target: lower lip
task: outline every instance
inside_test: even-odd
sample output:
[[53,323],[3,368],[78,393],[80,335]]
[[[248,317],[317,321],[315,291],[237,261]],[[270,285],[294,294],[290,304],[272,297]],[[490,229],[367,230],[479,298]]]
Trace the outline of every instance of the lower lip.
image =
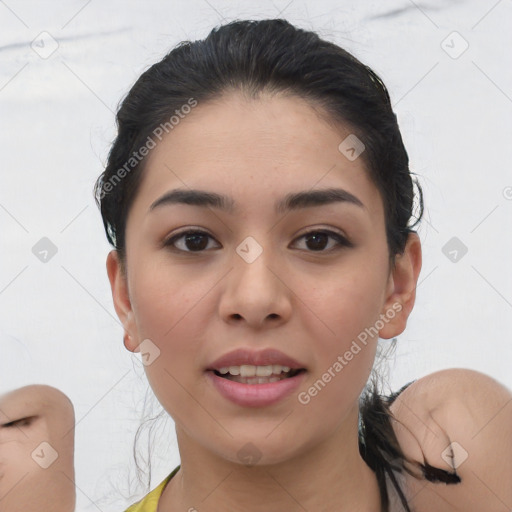
[[262,407],[271,405],[280,401],[297,389],[304,379],[306,372],[303,371],[295,376],[271,383],[261,384],[245,384],[237,382],[218,376],[212,371],[206,371],[207,376],[221,395],[239,406],[252,407]]

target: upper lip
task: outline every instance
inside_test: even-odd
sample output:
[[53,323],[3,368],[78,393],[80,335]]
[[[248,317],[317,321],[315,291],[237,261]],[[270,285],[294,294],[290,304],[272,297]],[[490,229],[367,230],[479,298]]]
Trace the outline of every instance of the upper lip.
[[247,365],[261,366],[272,365],[278,365],[290,367],[292,369],[306,369],[303,365],[291,357],[275,349],[270,348],[258,351],[254,351],[247,349],[239,348],[224,355],[212,362],[207,368],[207,370],[218,370],[225,367]]

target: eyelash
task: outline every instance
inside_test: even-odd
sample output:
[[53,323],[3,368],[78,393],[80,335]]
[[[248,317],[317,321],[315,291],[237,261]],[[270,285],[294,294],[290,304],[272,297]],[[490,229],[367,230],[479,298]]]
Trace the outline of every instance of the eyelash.
[[[328,250],[310,251],[306,251],[313,253],[329,253],[335,250],[338,250],[344,247],[350,248],[354,246],[354,244],[338,233],[330,230],[323,230],[319,229],[317,230],[313,230],[303,234],[295,240],[301,239],[313,234],[324,234],[335,240],[338,245]],[[207,232],[200,230],[188,230],[177,234],[169,238],[163,242],[163,247],[168,247],[172,250],[177,252],[194,253],[201,253],[206,251],[204,250],[196,251],[184,250],[173,247],[173,244],[178,240],[188,235],[205,235],[213,239],[213,237]]]

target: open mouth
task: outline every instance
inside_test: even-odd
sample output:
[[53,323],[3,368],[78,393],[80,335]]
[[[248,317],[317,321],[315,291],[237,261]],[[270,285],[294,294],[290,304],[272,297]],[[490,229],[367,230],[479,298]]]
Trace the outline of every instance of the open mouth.
[[249,376],[233,375],[229,372],[225,373],[222,373],[217,370],[213,370],[214,374],[222,378],[236,382],[247,384],[265,384],[287,379],[295,377],[297,375],[306,371],[304,368],[299,369],[291,369],[287,371],[282,370],[278,373],[273,373],[269,376]]

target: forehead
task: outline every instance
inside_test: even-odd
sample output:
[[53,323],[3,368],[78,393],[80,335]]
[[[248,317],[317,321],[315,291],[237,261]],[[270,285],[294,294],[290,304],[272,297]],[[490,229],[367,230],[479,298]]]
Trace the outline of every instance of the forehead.
[[147,157],[137,195],[147,210],[152,202],[164,192],[173,188],[199,188],[239,197],[236,210],[255,201],[262,205],[260,200],[269,199],[272,210],[276,200],[290,193],[317,188],[342,188],[360,199],[373,215],[379,215],[381,203],[378,191],[369,177],[363,158],[349,160],[339,149],[340,143],[351,133],[349,128],[326,121],[325,113],[317,107],[296,96],[266,95],[256,99],[248,98],[239,93],[230,93],[212,101],[200,103],[164,136]]

